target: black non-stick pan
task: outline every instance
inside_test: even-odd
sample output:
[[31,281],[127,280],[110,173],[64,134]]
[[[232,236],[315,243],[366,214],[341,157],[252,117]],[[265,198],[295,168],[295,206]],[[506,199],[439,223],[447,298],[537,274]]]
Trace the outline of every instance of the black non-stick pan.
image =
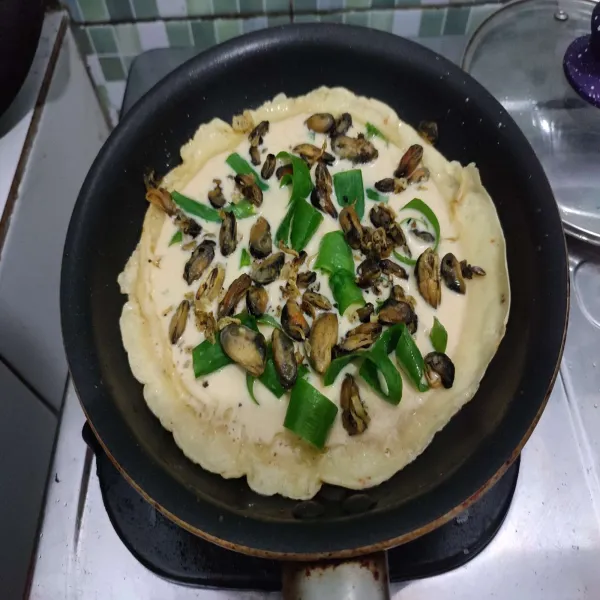
[[[61,302],[64,339],[74,383],[91,426],[106,452],[134,487],[151,503],[185,529],[225,547],[254,555],[300,560],[357,556],[410,541],[445,522],[488,489],[515,459],[538,421],[557,374],[566,329],[569,293],[566,249],[559,213],[543,170],[524,136],[498,102],[464,72],[440,56],[396,36],[357,27],[330,25],[296,25],[265,30],[225,43],[189,61],[153,88],[127,115],[108,139],[86,178],[70,223],[63,262]],[[256,107],[281,92],[294,97],[322,85],[347,87],[356,93],[377,98],[392,106],[403,120],[416,126],[422,119],[438,121],[440,133],[439,150],[449,159],[476,164],[497,208],[506,239],[512,303],[507,332],[473,400],[462,409],[419,458],[387,482],[359,495],[328,487],[308,504],[279,497],[263,497],[251,491],[244,480],[225,480],[188,461],[144,403],[141,386],[131,375],[118,324],[124,300],[116,280],[139,239],[145,210],[143,175],[151,166],[161,176],[178,164],[180,148],[201,124],[217,116],[227,121],[247,107]]]

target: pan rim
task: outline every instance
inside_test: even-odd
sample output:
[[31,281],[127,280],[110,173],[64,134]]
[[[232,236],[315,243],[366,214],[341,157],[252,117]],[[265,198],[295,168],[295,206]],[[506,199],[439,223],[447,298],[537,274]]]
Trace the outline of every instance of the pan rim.
[[[77,236],[75,229],[94,184],[112,147],[120,143],[128,128],[140,126],[155,103],[164,101],[182,85],[182,74],[188,79],[216,56],[223,60],[254,51],[253,47],[276,47],[282,43],[306,42],[304,33],[309,31],[312,44],[320,39],[343,35],[347,39],[350,30],[360,37],[365,45],[374,38],[397,47],[399,51],[405,51],[421,56],[423,60],[435,60],[449,73],[471,82],[476,87],[483,102],[503,111],[501,105],[467,74],[462,72],[457,66],[427,49],[395,35],[359,27],[331,24],[294,24],[269,29],[245,35],[220,45],[193,58],[167,76],[138,101],[111,135],[88,173],[73,213],[66,239],[61,278],[61,313],[64,344],[77,394],[96,437],[113,464],[142,496],[168,518],[185,529],[223,547],[260,557],[290,560],[307,560],[336,557],[350,557],[388,548],[410,541],[445,523],[473,502],[496,482],[516,458],[535,427],[547,402],[558,373],[565,341],[569,307],[569,275],[567,261],[566,241],[563,234],[562,268],[566,281],[566,293],[564,299],[564,318],[561,341],[557,349],[552,373],[548,365],[544,379],[549,382],[535,414],[527,427],[520,428],[519,440],[503,463],[488,466],[471,488],[466,500],[450,503],[428,522],[400,535],[388,535],[376,542],[352,547],[348,542],[320,545],[337,548],[324,551],[293,552],[272,549],[278,538],[254,538],[261,543],[251,546],[244,540],[246,536],[223,535],[219,520],[208,515],[204,520],[209,526],[197,527],[176,515],[173,502],[164,502],[160,481],[166,477],[174,484],[173,478],[161,472],[161,466],[146,458],[141,447],[135,448],[136,456],[114,456],[109,450],[114,430],[90,419],[84,402],[85,397],[96,392],[89,378],[88,368],[80,358],[81,354],[91,353],[79,333],[80,328],[89,326],[82,314],[68,314],[80,294],[69,272],[73,267]],[[514,127],[523,141],[525,150],[533,154],[533,150],[509,115],[505,113],[502,117],[509,127]],[[195,498],[196,505],[207,509],[207,514],[220,512],[217,506],[208,511],[208,502]],[[132,477],[136,463],[144,464],[143,476]],[[123,420],[119,425],[127,435],[128,426]],[[555,218],[562,232],[557,206]],[[553,197],[546,179],[549,196]],[[229,523],[228,532],[235,531]],[[466,496],[455,492],[454,497]],[[309,522],[301,522],[302,527],[307,526]]]

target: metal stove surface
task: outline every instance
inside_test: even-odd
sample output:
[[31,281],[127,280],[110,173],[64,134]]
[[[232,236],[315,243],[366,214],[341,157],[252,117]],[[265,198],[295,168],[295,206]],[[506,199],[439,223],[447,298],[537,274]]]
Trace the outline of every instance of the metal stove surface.
[[[600,368],[596,368],[600,358],[600,251],[569,241],[572,292],[572,305],[566,347],[560,374],[544,414],[522,454],[521,469],[512,505],[500,532],[480,555],[464,566],[441,576],[391,586],[393,600],[480,600],[488,597],[503,600],[588,600],[600,598]],[[62,422],[49,487],[30,595],[33,600],[143,599],[148,600],[251,600],[280,598],[280,594],[187,588],[165,581],[148,571],[126,550],[113,529],[103,506],[92,454],[80,436],[84,418],[73,387],[69,386],[64,405]],[[131,71],[128,93],[141,82],[142,92],[190,55],[184,51],[158,50]],[[430,45],[450,58],[458,61],[465,40],[437,38]]]

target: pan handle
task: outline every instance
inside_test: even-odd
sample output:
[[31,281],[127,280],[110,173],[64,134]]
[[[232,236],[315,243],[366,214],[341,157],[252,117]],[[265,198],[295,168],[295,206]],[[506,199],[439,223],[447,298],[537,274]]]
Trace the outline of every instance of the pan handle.
[[387,553],[379,552],[374,554],[341,561],[324,561],[308,563],[301,562],[289,563],[283,563],[283,600],[358,600],[390,600]]

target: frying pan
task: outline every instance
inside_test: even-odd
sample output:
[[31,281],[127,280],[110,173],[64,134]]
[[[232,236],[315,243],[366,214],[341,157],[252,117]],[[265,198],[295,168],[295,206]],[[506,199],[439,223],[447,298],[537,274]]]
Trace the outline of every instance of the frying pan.
[[[74,384],[88,419],[102,447],[129,482],[155,507],[183,528],[227,548],[254,555],[289,560],[308,560],[355,557],[405,543],[439,526],[464,509],[495,482],[518,455],[540,417],[557,373],[567,325],[569,292],[566,246],[558,210],[543,170],[524,136],[498,102],[470,77],[441,56],[396,36],[358,27],[313,24],[286,26],[249,34],[216,47],[190,60],[162,81],[135,105],[107,140],[84,182],[72,217],[66,241],[61,282],[61,308],[64,340]],[[322,85],[346,87],[358,94],[375,97],[392,106],[403,120],[414,125],[425,119],[437,121],[440,131],[439,150],[449,159],[478,164],[483,182],[495,202],[506,239],[512,303],[506,334],[474,398],[452,420],[418,459],[382,485],[359,494],[326,486],[313,501],[299,503],[279,496],[263,497],[251,491],[244,479],[226,480],[188,461],[146,406],[140,385],[130,372],[118,325],[124,300],[115,281],[139,239],[145,210],[143,175],[150,166],[161,176],[178,164],[180,147],[192,136],[199,124],[218,116],[227,121],[247,107],[256,107],[281,92],[294,97]]]

